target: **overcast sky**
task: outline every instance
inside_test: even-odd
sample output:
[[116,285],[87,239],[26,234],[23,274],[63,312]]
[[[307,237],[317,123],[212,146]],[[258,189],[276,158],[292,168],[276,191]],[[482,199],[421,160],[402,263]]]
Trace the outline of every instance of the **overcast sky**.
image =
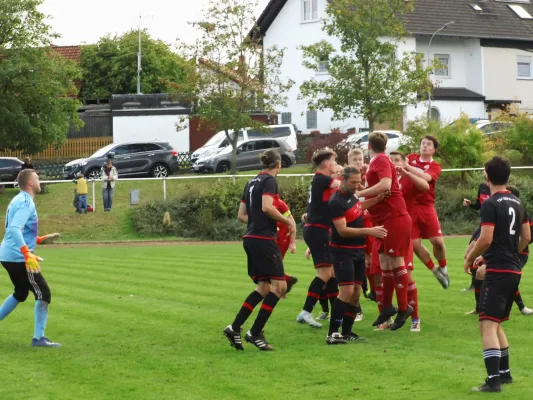
[[[40,10],[51,17],[49,23],[55,31],[63,37],[53,42],[57,45],[76,45],[84,43],[90,44],[97,42],[100,37],[107,33],[116,33],[121,34],[131,29],[137,29],[139,18],[139,12],[143,16],[142,26],[148,29],[153,37],[163,40],[170,44],[174,44],[176,37],[189,42],[195,39],[195,30],[186,23],[201,18],[201,10],[208,4],[208,0],[45,0]],[[270,0],[259,0],[259,5],[256,11],[257,18]]]

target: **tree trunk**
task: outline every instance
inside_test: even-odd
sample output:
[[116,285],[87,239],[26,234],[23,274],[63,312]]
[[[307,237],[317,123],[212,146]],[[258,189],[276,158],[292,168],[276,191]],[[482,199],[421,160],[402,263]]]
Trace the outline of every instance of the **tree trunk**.
[[375,130],[374,129],[375,122],[373,117],[372,117],[368,119],[369,127],[369,133],[371,133]]
[[230,174],[232,175],[236,175],[237,169],[237,165],[236,158],[237,154],[238,136],[238,131],[233,133],[233,137],[231,140],[232,149],[232,153],[230,169]]

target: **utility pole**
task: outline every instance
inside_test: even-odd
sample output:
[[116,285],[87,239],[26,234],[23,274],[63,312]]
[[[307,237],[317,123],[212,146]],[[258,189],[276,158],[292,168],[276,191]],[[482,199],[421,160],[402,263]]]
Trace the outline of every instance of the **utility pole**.
[[141,69],[142,71],[141,64],[142,55],[141,42],[141,16],[139,13],[138,39],[138,54],[137,79],[137,94],[140,95],[141,93]]

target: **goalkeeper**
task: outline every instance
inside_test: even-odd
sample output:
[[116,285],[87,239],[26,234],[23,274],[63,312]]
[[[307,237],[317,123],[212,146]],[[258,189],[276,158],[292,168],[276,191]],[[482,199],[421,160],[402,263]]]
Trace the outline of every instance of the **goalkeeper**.
[[31,346],[38,347],[60,347],[60,343],[55,343],[46,338],[44,331],[46,326],[48,314],[48,306],[51,300],[51,294],[47,283],[40,271],[39,262],[43,260],[33,254],[36,245],[52,243],[60,234],[54,234],[38,237],[38,218],[34,201],[35,196],[41,191],[39,178],[35,171],[30,169],[25,169],[18,174],[17,181],[21,192],[11,200],[7,210],[5,224],[5,235],[0,247],[0,261],[8,273],[14,286],[14,293],[8,297],[0,307],[0,320],[4,319],[16,308],[18,304],[25,301],[30,291],[34,294],[36,301],[34,312],[35,318],[35,328]]

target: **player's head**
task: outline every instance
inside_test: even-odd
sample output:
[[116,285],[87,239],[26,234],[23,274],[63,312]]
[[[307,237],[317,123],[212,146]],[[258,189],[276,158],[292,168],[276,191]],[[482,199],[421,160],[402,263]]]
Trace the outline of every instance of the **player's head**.
[[350,194],[354,194],[361,183],[361,175],[360,171],[356,168],[352,167],[347,167],[343,169],[341,177],[341,189],[342,191]]
[[396,151],[394,151],[390,153],[390,159],[394,166],[399,167],[405,167],[405,162],[406,158],[404,154],[400,152]]
[[420,154],[423,155],[427,156],[431,156],[435,153],[439,146],[439,142],[438,142],[437,138],[431,135],[427,135],[422,138],[420,145]]
[[520,192],[518,188],[516,186],[512,185],[507,185],[506,187],[508,191],[510,191],[515,197],[520,198]]
[[341,165],[337,164],[334,170],[334,173],[330,176],[334,179],[336,179],[340,177],[342,173],[343,169],[343,167]]
[[363,150],[359,148],[353,148],[348,154],[348,165],[356,168],[360,170],[361,170],[364,164],[364,157]]
[[39,177],[36,172],[32,169],[25,169],[20,172],[17,177],[17,182],[21,190],[27,192],[32,195],[35,195],[41,192],[40,182]]
[[266,151],[262,154],[260,158],[263,170],[267,170],[272,172],[275,177],[281,168],[281,158],[279,150],[275,149],[271,149]]
[[485,174],[488,182],[496,186],[501,186],[506,185],[509,179],[511,168],[509,161],[498,156],[496,156],[491,159],[485,163]]
[[369,135],[368,149],[374,153],[377,154],[385,152],[386,147],[388,139],[387,135],[381,132],[374,132]]
[[312,162],[315,168],[319,170],[322,170],[331,175],[335,172],[337,154],[332,150],[326,147],[326,148],[315,151],[312,157]]

